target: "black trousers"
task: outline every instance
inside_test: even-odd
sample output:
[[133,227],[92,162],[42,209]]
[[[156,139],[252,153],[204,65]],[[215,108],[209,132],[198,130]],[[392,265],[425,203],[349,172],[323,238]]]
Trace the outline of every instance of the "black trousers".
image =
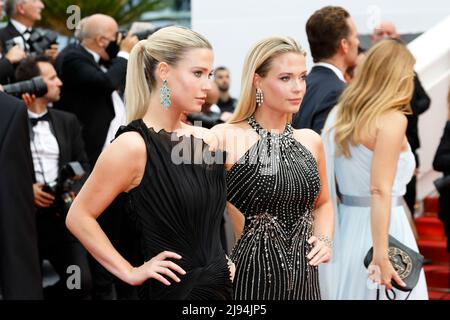
[[57,215],[53,210],[38,210],[37,215],[38,244],[41,267],[44,259],[48,260],[54,268],[60,279],[56,284],[44,288],[44,299],[91,299],[92,281],[88,258],[88,253],[78,240],[69,232],[65,225],[65,217]]

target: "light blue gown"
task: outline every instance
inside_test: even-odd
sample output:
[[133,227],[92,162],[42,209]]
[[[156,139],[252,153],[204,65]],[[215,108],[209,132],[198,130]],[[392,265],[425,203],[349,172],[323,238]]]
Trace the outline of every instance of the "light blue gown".
[[[349,206],[336,202],[336,182],[341,194],[360,197],[370,197],[370,177],[373,152],[362,145],[350,146],[351,157],[337,156],[334,140],[334,131],[329,129],[335,124],[336,108],[330,114],[325,125],[322,135],[327,162],[327,171],[330,190],[335,209],[335,229],[332,262],[319,266],[319,273],[322,297],[324,299],[341,300],[369,300],[376,299],[377,286],[368,278],[368,274],[363,262],[366,253],[372,247],[371,220],[371,212],[370,207],[363,207]],[[418,251],[418,247],[403,206],[392,202],[389,234],[413,250]],[[393,199],[403,196],[406,191],[406,186],[412,177],[415,167],[415,159],[410,149],[400,154],[396,174],[392,188]],[[428,299],[428,293],[423,269],[418,283],[408,299]],[[405,299],[407,294],[395,289],[397,300]],[[386,299],[384,287],[380,287],[380,299]]]

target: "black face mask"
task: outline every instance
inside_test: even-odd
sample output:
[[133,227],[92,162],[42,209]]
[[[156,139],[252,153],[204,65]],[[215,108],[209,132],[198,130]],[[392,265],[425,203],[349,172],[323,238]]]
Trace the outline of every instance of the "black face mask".
[[108,45],[105,49],[105,50],[108,55],[110,59],[112,59],[116,57],[120,49],[119,46],[116,41],[110,41]]

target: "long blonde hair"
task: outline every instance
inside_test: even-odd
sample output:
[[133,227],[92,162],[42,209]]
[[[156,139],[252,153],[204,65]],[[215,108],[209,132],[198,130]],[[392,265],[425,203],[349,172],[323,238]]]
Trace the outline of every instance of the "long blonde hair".
[[[231,123],[236,123],[245,120],[252,115],[253,115],[256,109],[256,89],[253,83],[255,73],[262,77],[265,77],[270,69],[273,59],[282,54],[291,52],[305,55],[305,52],[295,40],[289,37],[274,37],[276,36],[263,39],[254,44],[245,58],[243,71],[241,81],[241,94],[235,111],[228,122]],[[292,115],[289,115],[287,120],[291,123]]]
[[211,44],[201,35],[189,29],[181,27],[172,26],[161,29],[154,33],[147,40],[142,40],[136,44],[130,54],[127,69],[125,95],[125,101],[128,122],[142,118],[146,113],[152,91],[156,88],[157,81],[155,77],[155,69],[160,62],[164,62],[170,65],[175,66],[183,57],[186,51],[196,48],[203,48],[212,49]]
[[338,152],[350,158],[349,143],[355,145],[360,143],[363,136],[370,135],[377,126],[379,117],[386,112],[396,110],[407,114],[411,113],[410,101],[412,97],[414,73],[413,68],[415,60],[409,50],[400,41],[391,39],[381,41],[369,50],[359,72],[355,77],[352,84],[348,86],[341,96],[337,108],[336,121],[334,126],[335,132],[335,141]]

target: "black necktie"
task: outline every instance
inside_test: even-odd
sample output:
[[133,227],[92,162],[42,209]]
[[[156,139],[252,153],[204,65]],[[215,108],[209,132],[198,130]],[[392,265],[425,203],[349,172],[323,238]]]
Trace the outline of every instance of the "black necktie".
[[40,117],[36,118],[30,118],[31,123],[33,127],[40,121],[48,121],[46,122],[50,121],[49,113],[47,111],[47,113]]

